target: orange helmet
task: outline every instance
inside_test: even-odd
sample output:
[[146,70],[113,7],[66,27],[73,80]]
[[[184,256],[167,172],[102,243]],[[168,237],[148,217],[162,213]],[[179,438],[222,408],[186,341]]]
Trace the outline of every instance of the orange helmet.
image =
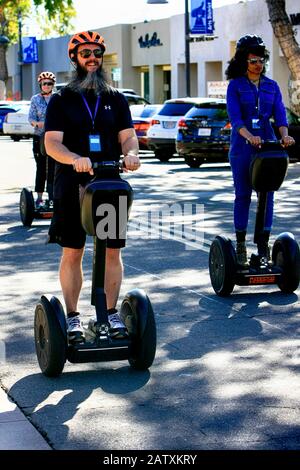
[[85,32],[78,33],[74,35],[73,35],[68,44],[68,54],[70,58],[72,61],[76,61],[76,50],[79,45],[84,44],[98,44],[104,52],[106,48],[106,46],[104,42],[104,38],[97,32],[87,31],[83,31]]
[[47,71],[43,71],[45,72],[41,72],[38,77],[38,83],[41,83],[42,80],[47,79],[51,80],[55,83],[56,82],[56,78],[54,74],[54,73]]

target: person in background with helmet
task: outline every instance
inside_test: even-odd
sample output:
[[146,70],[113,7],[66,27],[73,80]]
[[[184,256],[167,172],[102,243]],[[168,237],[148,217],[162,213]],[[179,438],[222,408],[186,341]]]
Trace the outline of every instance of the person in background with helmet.
[[33,146],[33,153],[36,163],[36,168],[35,191],[37,192],[36,209],[43,207],[43,193],[45,189],[45,183],[47,180],[47,190],[50,203],[53,199],[53,186],[54,168],[55,164],[54,160],[41,153],[41,143],[40,141],[44,133],[44,124],[47,106],[52,96],[56,80],[55,76],[52,72],[44,71],[38,75],[38,81],[41,91],[32,97],[29,113],[29,122],[34,127]]
[[[234,221],[237,244],[236,248],[238,263],[242,265],[247,264],[246,236],[251,198],[252,188],[250,178],[250,171],[251,157],[255,152],[254,147],[259,148],[263,140],[276,140],[270,119],[273,118],[281,136],[282,146],[286,147],[294,144],[294,139],[288,135],[288,126],[285,109],[278,84],[265,76],[265,66],[269,58],[269,54],[262,38],[255,35],[245,35],[238,40],[234,57],[232,58],[226,71],[226,77],[230,80],[227,91],[227,108],[232,128],[229,156],[233,176],[235,192],[234,213]],[[273,220],[274,193],[269,193],[268,196],[264,232],[258,243],[258,253],[260,257],[270,259],[270,252],[268,243]]]
[[[82,263],[86,235],[80,220],[80,188],[90,181],[93,174],[92,161],[119,161],[121,152],[124,156],[123,163],[126,169],[133,171],[140,167],[138,142],[133,126],[128,104],[124,96],[108,84],[102,66],[104,53],[106,48],[103,37],[98,32],[86,31],[74,35],[69,42],[68,49],[69,57],[75,68],[74,76],[70,83],[64,87],[52,98],[47,110],[45,130],[45,141],[47,153],[56,160],[56,168],[54,186],[54,212],[49,231],[49,243],[57,243],[63,247],[59,275],[67,312],[67,329],[69,342],[80,342],[84,340],[84,332],[77,307],[83,280]],[[117,312],[116,307],[123,275],[123,268],[120,249],[125,246],[125,240],[121,239],[112,240],[107,240],[105,288],[111,337],[120,338],[129,335]]]

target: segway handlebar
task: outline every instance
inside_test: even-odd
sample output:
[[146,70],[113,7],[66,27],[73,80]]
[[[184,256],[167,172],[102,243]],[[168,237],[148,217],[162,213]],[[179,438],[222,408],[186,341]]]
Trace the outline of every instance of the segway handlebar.
[[124,165],[123,161],[115,162],[117,161],[104,161],[100,162],[94,162],[92,163],[92,167],[93,169],[97,169],[99,171],[104,170],[110,171],[115,170],[119,170],[117,171],[122,172],[124,167]]
[[[279,146],[282,150],[282,140],[280,139],[278,140],[262,140],[260,144],[260,150],[262,150],[266,147],[267,147],[270,149],[274,148],[273,149],[277,148],[278,150]],[[247,140],[246,139],[246,143],[250,145],[251,145],[249,141]]]
[[118,170],[116,169],[122,170],[123,166],[123,162],[121,161],[117,162],[113,161],[105,161],[101,162],[96,162],[92,163],[92,168],[95,169],[99,170],[103,169],[112,170]]

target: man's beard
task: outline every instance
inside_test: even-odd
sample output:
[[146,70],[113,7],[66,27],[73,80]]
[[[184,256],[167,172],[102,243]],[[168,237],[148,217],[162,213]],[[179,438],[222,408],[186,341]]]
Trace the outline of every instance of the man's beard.
[[78,63],[76,69],[73,74],[73,78],[67,87],[76,92],[81,93],[88,91],[94,91],[94,94],[97,96],[104,92],[108,92],[111,88],[106,78],[106,73],[102,70],[102,66],[94,72],[85,71]]

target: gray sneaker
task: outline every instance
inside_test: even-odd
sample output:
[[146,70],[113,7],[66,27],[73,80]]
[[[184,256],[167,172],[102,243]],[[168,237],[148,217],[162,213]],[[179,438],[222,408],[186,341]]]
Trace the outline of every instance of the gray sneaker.
[[244,242],[237,242],[236,246],[236,250],[237,260],[238,264],[243,266],[248,264],[247,253],[246,242],[242,241]]
[[119,339],[120,338],[124,338],[128,336],[128,332],[126,327],[124,323],[122,321],[118,313],[116,313],[118,312],[108,315],[108,320],[110,325],[109,332],[109,333],[111,337]]
[[84,332],[81,321],[80,320],[80,315],[78,314],[67,318],[67,333],[69,341],[73,343],[78,342],[82,342],[85,340],[84,336]]

